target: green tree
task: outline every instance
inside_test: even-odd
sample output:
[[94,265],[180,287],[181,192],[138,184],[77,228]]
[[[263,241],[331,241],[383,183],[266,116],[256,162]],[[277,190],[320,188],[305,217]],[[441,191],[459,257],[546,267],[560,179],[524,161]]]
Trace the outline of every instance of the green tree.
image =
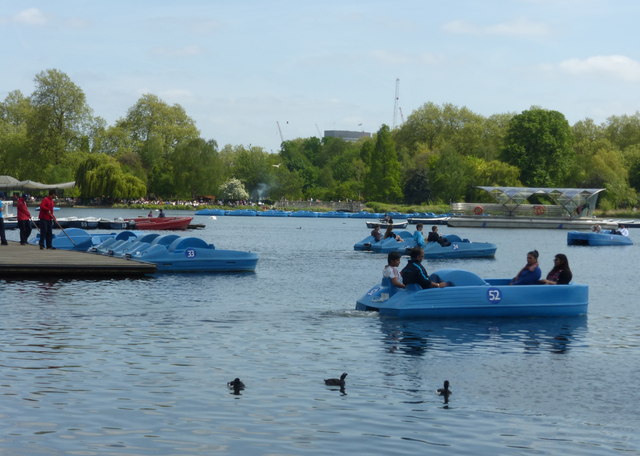
[[[171,158],[177,146],[182,143],[199,138],[199,133],[193,120],[187,116],[183,108],[179,105],[170,106],[154,95],[145,94],[128,111],[126,117],[117,121],[115,135],[110,138],[115,140],[107,145],[115,145],[124,144],[127,150],[132,150],[139,155],[142,164],[147,173],[149,192],[159,196],[169,196],[177,194],[174,182],[174,169]],[[125,138],[121,137],[120,132],[125,132]],[[118,148],[112,152],[119,153]]]
[[65,153],[82,149],[83,141],[88,136],[94,121],[91,110],[86,103],[86,97],[82,90],[65,74],[59,70],[51,69],[39,73],[35,78],[35,89],[31,97],[32,112],[27,121],[31,153],[34,159],[41,163],[59,164],[62,160]]
[[102,197],[111,200],[115,199],[138,198],[146,195],[146,187],[142,181],[134,176],[123,172],[119,164],[114,158],[104,154],[89,154],[85,160],[81,162],[77,169],[75,179],[77,187],[81,196],[85,198]]
[[0,162],[2,165],[2,174],[7,174],[22,180],[32,178],[31,169],[33,164],[29,157],[28,151],[27,120],[30,117],[32,109],[29,101],[20,91],[14,91],[9,93],[5,99],[0,105]]
[[563,114],[553,111],[536,108],[532,108],[515,116],[511,119],[502,154],[502,160],[520,169],[520,179],[524,185],[535,187],[542,187],[563,186],[573,167],[575,154],[572,148],[572,136],[570,127]]
[[394,141],[391,136],[390,130],[387,125],[382,125],[376,135],[375,143],[372,152],[369,175],[367,179],[367,194],[369,199],[384,202],[397,202],[401,200],[403,196],[400,184],[401,172]]
[[176,148],[170,159],[173,169],[180,170],[175,174],[174,183],[176,196],[190,198],[198,196],[214,194],[222,182],[222,163],[217,153],[215,140],[207,142],[202,138],[188,140],[179,144]]

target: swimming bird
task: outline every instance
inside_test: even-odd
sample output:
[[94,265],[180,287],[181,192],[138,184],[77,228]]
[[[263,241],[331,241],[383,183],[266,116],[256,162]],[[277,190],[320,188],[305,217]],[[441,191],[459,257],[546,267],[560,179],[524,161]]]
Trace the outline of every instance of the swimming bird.
[[234,392],[238,392],[245,389],[245,385],[244,384],[239,378],[235,378],[235,379],[227,383],[228,387],[234,390]]
[[452,392],[449,388],[449,382],[450,381],[446,380],[444,382],[443,388],[442,388],[437,389],[436,393],[439,395],[444,396],[448,396],[452,394]]
[[345,383],[345,379],[348,374],[347,373],[343,373],[339,379],[338,378],[334,378],[326,379],[324,381],[326,385],[333,386],[337,386],[344,387]]

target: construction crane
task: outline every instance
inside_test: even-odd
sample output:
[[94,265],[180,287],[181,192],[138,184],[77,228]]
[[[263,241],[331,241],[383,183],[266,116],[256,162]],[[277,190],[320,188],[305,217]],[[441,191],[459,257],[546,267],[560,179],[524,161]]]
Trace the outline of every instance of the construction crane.
[[282,144],[284,141],[283,134],[280,126],[279,121],[276,121],[277,126],[280,138]]
[[393,117],[393,124],[392,129],[395,129],[396,125],[399,97],[399,82],[400,82],[399,78],[396,78],[395,99]]

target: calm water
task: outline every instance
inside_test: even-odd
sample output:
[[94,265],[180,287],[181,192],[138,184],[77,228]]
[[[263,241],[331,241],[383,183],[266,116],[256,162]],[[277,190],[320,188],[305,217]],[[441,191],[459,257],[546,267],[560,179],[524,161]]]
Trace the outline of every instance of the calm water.
[[[168,274],[137,280],[69,281],[6,281],[0,278],[0,455],[289,455],[350,454],[511,455],[568,454],[595,455],[640,454],[637,378],[640,373],[640,328],[637,292],[640,230],[630,230],[637,245],[629,247],[567,247],[566,231],[462,229],[442,227],[442,232],[499,244],[495,260],[426,261],[429,272],[445,267],[462,267],[486,277],[511,277],[524,264],[526,251],[537,248],[544,274],[552,267],[553,254],[564,251],[569,257],[576,281],[590,284],[590,314],[585,318],[412,321],[387,319],[353,310],[357,298],[378,281],[387,256],[353,251],[351,246],[368,234],[364,220],[249,217],[195,217],[207,227],[193,233],[220,248],[257,251],[261,257],[255,274]],[[135,216],[145,211],[63,209],[59,215]],[[339,376],[348,371],[345,393],[324,385],[323,378]],[[448,378],[454,393],[447,404],[434,392]],[[231,394],[225,383],[239,376],[248,387],[239,395]],[[17,231],[7,232],[10,239],[18,239]]]

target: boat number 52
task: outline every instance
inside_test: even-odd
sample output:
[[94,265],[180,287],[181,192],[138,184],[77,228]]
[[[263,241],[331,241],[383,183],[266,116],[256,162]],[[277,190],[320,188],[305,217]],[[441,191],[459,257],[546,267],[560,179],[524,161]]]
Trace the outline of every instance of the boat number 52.
[[501,300],[501,292],[499,289],[495,288],[489,288],[487,292],[487,298],[489,302],[494,303],[499,303]]
[[185,250],[185,256],[188,258],[194,258],[196,257],[196,253],[195,249],[190,248]]

